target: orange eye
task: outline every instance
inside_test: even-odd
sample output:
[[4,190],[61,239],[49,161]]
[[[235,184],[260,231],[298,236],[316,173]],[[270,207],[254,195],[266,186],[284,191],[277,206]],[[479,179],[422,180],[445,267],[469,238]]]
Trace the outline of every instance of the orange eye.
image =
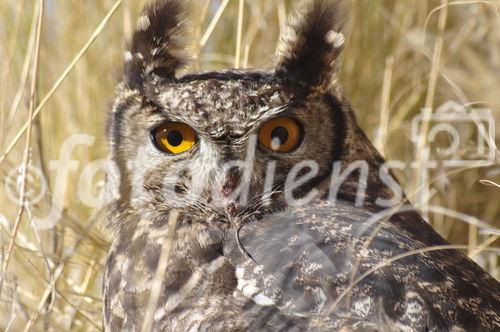
[[152,138],[155,145],[160,151],[171,154],[177,155],[190,150],[195,144],[197,139],[196,132],[189,126],[182,123],[175,123],[169,122],[159,127],[152,132]]
[[292,118],[277,118],[269,121],[262,126],[259,132],[259,141],[261,145],[275,152],[282,153],[287,153],[292,151],[297,148],[301,141],[301,128],[297,121]]

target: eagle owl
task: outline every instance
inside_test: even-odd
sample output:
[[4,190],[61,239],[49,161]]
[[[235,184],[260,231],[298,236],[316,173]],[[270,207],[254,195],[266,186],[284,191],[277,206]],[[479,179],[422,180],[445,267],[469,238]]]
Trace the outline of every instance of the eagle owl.
[[[124,60],[125,73],[108,120],[107,130],[112,166],[107,184],[110,194],[108,218],[115,237],[107,260],[104,284],[104,324],[106,331],[253,331],[257,330],[328,331],[500,331],[500,284],[458,250],[453,250],[413,209],[403,208],[404,194],[398,196],[390,185],[396,183],[389,172],[379,172],[385,162],[362,132],[336,78],[336,62],[345,41],[343,33],[347,12],[346,1],[336,0],[301,1],[282,33],[272,70],[232,70],[176,75],[190,58],[187,13],[181,0],[150,1],[141,15]],[[365,183],[359,183],[364,168],[353,167],[361,161],[367,168]],[[340,177],[334,196],[330,190]],[[365,189],[360,201],[360,186]]]

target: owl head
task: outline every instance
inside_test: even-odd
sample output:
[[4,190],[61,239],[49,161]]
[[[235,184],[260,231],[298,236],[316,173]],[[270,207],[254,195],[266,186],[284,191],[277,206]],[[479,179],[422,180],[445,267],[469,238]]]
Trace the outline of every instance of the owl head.
[[357,126],[355,120],[336,80],[336,63],[345,41],[343,29],[346,21],[346,2],[338,0],[302,1],[284,29],[277,47],[274,67],[267,70],[229,70],[178,75],[192,56],[189,51],[190,32],[184,0],[157,0],[148,4],[140,17],[129,48],[124,57],[124,79],[117,91],[117,97],[109,117],[107,133],[110,142],[111,158],[116,166],[115,176],[107,182],[121,195],[113,202],[121,209],[130,209],[146,217],[161,215],[174,208],[196,215],[228,222],[258,215],[269,210],[278,209],[311,193],[318,184],[330,175],[333,163],[338,160],[374,159],[371,146]]

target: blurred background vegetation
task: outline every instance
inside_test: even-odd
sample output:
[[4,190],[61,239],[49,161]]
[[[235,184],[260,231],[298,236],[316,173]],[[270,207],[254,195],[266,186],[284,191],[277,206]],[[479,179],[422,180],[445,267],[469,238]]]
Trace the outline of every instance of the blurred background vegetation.
[[[23,162],[26,141],[25,134],[0,165],[0,252],[4,268],[11,241],[10,263],[2,274],[0,301],[0,329],[13,331],[24,330],[56,331],[77,330],[88,331],[101,329],[101,284],[104,262],[110,237],[94,210],[81,203],[76,190],[81,173],[86,164],[105,157],[104,121],[117,83],[121,77],[121,61],[126,41],[133,29],[144,0],[45,0],[39,46],[37,47],[37,21],[40,0],[1,0],[0,8],[0,154],[4,153],[27,122],[30,107],[32,79],[36,71],[34,107],[41,102],[89,39],[113,6],[119,5],[105,26],[95,34],[96,38],[48,100],[32,124],[29,165],[40,168],[48,184],[49,192],[37,204],[28,204],[23,214],[19,215],[19,205],[7,196],[6,181],[22,182],[16,170]],[[491,109],[497,124],[500,117],[500,1],[396,0],[354,0],[347,47],[340,61],[342,85],[357,114],[361,126],[388,159],[411,163],[415,158],[414,144],[411,140],[411,120],[425,107],[435,108],[450,100],[465,105]],[[199,57],[189,70],[210,70],[234,67],[271,67],[273,54],[280,30],[295,0],[241,0],[215,0],[191,1]],[[446,208],[498,227],[500,222],[500,170],[498,159],[489,167],[444,168],[440,161],[423,183],[414,183],[416,169],[409,167],[397,174],[412,201],[423,208],[420,192],[428,192],[427,205]],[[431,212],[423,211],[435,228],[452,243],[468,245],[470,255],[498,279],[500,275],[497,254],[488,251],[488,247],[499,247],[498,237],[490,232],[464,222],[463,217]],[[95,136],[94,145],[76,147],[71,158],[79,162],[78,169],[71,171],[64,200],[55,202],[63,211],[61,222],[53,229],[36,231],[32,223],[33,216],[46,216],[51,206],[56,170],[51,168],[50,161],[59,159],[61,144],[75,133]],[[473,131],[462,142],[462,157],[474,159],[477,141]],[[41,186],[29,176],[25,190],[27,202]],[[97,194],[102,187],[104,173],[93,178],[93,190]],[[33,64],[39,49],[38,67]]]

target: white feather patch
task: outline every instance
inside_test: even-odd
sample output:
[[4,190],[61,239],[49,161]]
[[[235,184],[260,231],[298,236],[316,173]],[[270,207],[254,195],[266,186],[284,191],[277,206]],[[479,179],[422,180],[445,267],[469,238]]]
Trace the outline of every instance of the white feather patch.
[[263,306],[270,306],[275,304],[275,302],[270,298],[262,294],[256,294],[258,295],[254,296],[253,301],[257,304]]
[[137,25],[137,29],[143,31],[145,31],[149,29],[151,23],[149,17],[146,15],[142,15],[138,20]]
[[123,56],[124,61],[127,62],[131,61],[133,60],[133,56],[131,52],[127,51],[126,51]]
[[345,42],[345,38],[343,34],[332,30],[328,32],[326,36],[326,40],[330,43],[336,48],[340,48]]

